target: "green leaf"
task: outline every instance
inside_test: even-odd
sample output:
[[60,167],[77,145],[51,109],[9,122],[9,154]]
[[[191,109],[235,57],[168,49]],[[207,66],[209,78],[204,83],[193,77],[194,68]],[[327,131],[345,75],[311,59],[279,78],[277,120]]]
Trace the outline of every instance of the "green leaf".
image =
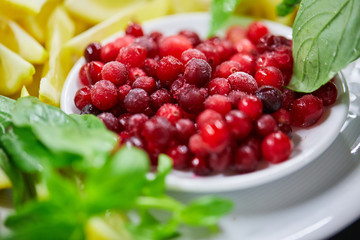
[[180,217],[182,221],[189,225],[200,226],[210,226],[216,224],[220,218],[227,214],[232,210],[233,206],[232,202],[218,197],[205,196],[201,198],[197,199],[189,204],[181,213]]
[[312,92],[327,82],[351,62],[360,57],[360,33],[359,29],[360,17],[360,1],[356,0],[340,0],[336,1],[320,0],[302,0],[293,27],[293,54],[295,63],[293,76],[289,85],[290,89],[301,92]]
[[211,20],[210,25],[209,36],[211,36],[215,34],[227,21],[230,17],[234,11],[240,0],[213,0],[213,2],[211,6]]
[[278,4],[276,9],[279,16],[285,16],[291,13],[296,7],[300,2],[302,0],[284,0],[279,4]]
[[15,100],[5,97],[0,95],[0,136],[4,133],[6,128],[11,122],[11,112],[14,106]]
[[148,181],[148,183],[145,189],[144,190],[145,195],[153,196],[164,195],[165,193],[165,179],[168,173],[171,171],[172,167],[172,159],[168,156],[164,154],[160,154],[158,163],[157,172],[154,179]]

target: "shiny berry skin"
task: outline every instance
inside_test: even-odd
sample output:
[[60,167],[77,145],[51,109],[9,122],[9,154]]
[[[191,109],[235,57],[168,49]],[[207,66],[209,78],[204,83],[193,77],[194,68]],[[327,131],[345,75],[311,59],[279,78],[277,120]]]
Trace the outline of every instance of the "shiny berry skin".
[[238,90],[249,93],[254,93],[258,88],[258,86],[256,80],[250,75],[244,72],[236,72],[232,74],[227,78],[231,86],[232,90]]
[[133,23],[128,24],[128,26],[127,26],[125,31],[126,35],[130,35],[136,37],[140,37],[144,35],[141,25],[140,25],[136,23],[132,22]]
[[141,76],[134,81],[132,85],[132,88],[139,88],[143,89],[149,94],[150,94],[156,90],[156,83],[154,79],[154,78],[147,76]]
[[263,105],[260,99],[255,96],[251,95],[248,95],[241,99],[238,104],[238,109],[242,111],[246,114],[252,119],[255,120],[260,117],[263,111]]
[[204,94],[200,91],[200,89],[194,86],[191,85],[180,89],[178,96],[178,103],[181,108],[185,111],[189,113],[197,113],[201,112],[204,108],[204,104],[205,98]]
[[80,115],[88,114],[99,115],[101,112],[102,111],[97,108],[92,104],[88,104],[84,106],[81,110]]
[[225,38],[230,41],[234,44],[238,42],[246,37],[246,29],[244,27],[240,26],[233,26],[229,28],[228,28],[226,32],[226,36]]
[[99,115],[98,114],[98,118],[102,120],[102,121],[109,130],[115,132],[119,132],[120,128],[118,120],[112,113],[106,112],[104,112]]
[[292,150],[292,143],[289,137],[284,133],[280,131],[272,133],[265,137],[261,145],[262,156],[263,155],[265,159],[265,160],[269,162],[274,164],[282,162],[286,160],[290,157]]
[[204,61],[208,60],[207,59],[204,53],[203,53],[197,49],[188,49],[182,53],[180,58],[181,62],[185,65],[188,61],[194,58],[206,60]]
[[255,171],[259,161],[257,153],[256,154],[255,149],[248,145],[243,144],[245,145],[240,145],[235,151],[233,162],[233,165],[236,172],[241,173],[247,173]]
[[234,46],[230,41],[224,40],[220,40],[218,41],[214,41],[215,49],[216,47],[218,54],[219,52],[220,59],[221,61],[225,61],[229,59],[235,52],[236,54],[236,50]]
[[182,69],[182,65],[181,61],[176,58],[172,56],[164,56],[158,63],[157,70],[156,68],[157,74],[157,76],[163,86],[167,86],[171,85],[172,82],[176,80]]
[[129,73],[124,64],[121,63],[116,61],[112,61],[107,63],[103,66],[101,73],[102,75],[102,79],[111,81],[113,83],[117,86],[123,85],[124,84],[128,81],[129,77]]
[[230,61],[234,61],[240,64],[240,69],[239,71],[245,72],[251,75],[254,75],[255,71],[255,58],[252,56],[254,55],[244,53],[240,53],[233,55],[230,59]]
[[216,154],[214,153],[210,154],[207,160],[208,160],[208,163],[209,167],[213,170],[211,171],[219,173],[223,172],[228,169],[231,163],[232,159],[232,154],[231,147],[228,147],[220,153]]
[[143,37],[139,37],[134,40],[134,43],[137,44],[141,45],[146,48],[147,52],[147,57],[149,58],[153,58],[157,56],[158,54],[158,46],[156,42],[151,38],[148,36],[141,36]]
[[145,90],[138,88],[134,88],[129,91],[124,100],[124,105],[126,109],[129,113],[141,113],[145,111],[149,106],[150,102],[150,98],[148,94]]
[[119,126],[121,131],[125,130],[127,127],[128,121],[131,116],[131,114],[129,113],[125,113],[121,115],[118,118]]
[[207,60],[207,61],[213,69],[220,63],[220,56],[218,52],[216,50],[212,45],[213,44],[202,43],[197,46],[196,45],[196,49],[200,50],[206,56]]
[[219,65],[216,68],[215,72],[215,76],[222,78],[226,78],[232,74],[232,73],[236,72],[241,71],[241,67],[239,63],[234,61],[226,61],[224,62],[223,62]]
[[177,139],[181,142],[186,143],[188,142],[190,137],[196,133],[196,128],[194,124],[191,120],[183,118],[184,119],[179,119],[175,124],[175,125],[177,132]]
[[123,103],[126,96],[129,92],[132,89],[130,85],[125,84],[121,86],[118,89],[118,98],[120,103]]
[[171,124],[175,125],[176,122],[182,118],[182,112],[181,108],[177,105],[169,103],[166,103],[159,108],[156,114],[156,116],[162,117],[167,119]]
[[274,87],[265,85],[261,87],[255,92],[256,95],[261,101],[263,105],[263,109],[264,113],[271,113],[275,112],[281,108],[283,101],[283,96],[281,91]]
[[205,109],[210,109],[214,110],[224,116],[229,112],[231,111],[232,107],[231,103],[227,97],[222,95],[220,95],[214,94],[216,95],[209,96],[205,101]]
[[142,113],[139,113],[132,115],[127,119],[125,127],[126,131],[133,135],[140,136],[144,125],[145,123],[149,118],[149,117]]
[[178,59],[180,59],[183,52],[188,49],[193,48],[192,44],[188,38],[180,35],[171,35],[173,36],[168,36],[163,38],[159,40],[159,48],[160,56],[163,57],[170,55]]
[[293,103],[296,99],[296,93],[293,91],[287,88],[283,88],[282,91],[283,98],[283,102],[281,107],[289,111],[292,107]]
[[85,60],[88,62],[95,61],[101,61],[101,55],[100,57],[101,49],[102,47],[100,43],[96,42],[92,42],[94,43],[91,43],[85,48],[84,53]]
[[85,86],[86,86],[90,85],[87,75],[87,69],[89,65],[89,63],[84,64],[82,67],[81,67],[79,71],[79,76],[78,74],[80,82],[80,83]]
[[291,40],[288,39],[282,36],[277,36],[270,34],[268,34],[259,39],[259,40],[256,45],[257,50],[261,53],[265,52],[266,51],[274,51],[280,47],[284,45],[286,46],[290,46],[292,45]]
[[101,80],[102,80],[102,75],[101,73],[104,66],[104,63],[103,63],[99,61],[93,61],[89,63],[87,70],[87,77],[89,81],[90,84],[92,85]]
[[131,44],[127,46],[122,48],[121,48],[116,60],[124,64],[129,67],[141,67],[147,57],[147,52],[146,48],[139,44]]
[[326,106],[328,106],[334,104],[337,98],[337,90],[336,86],[333,82],[329,82],[327,83],[314,92],[313,91],[313,95],[317,96],[319,98],[323,101],[323,105]]
[[255,61],[255,69],[256,71],[264,67],[271,66],[279,68],[279,65],[275,58],[275,56],[273,52],[265,52],[257,57]]
[[277,122],[272,116],[268,114],[265,114],[263,115],[255,121],[255,129],[257,134],[264,137],[274,132],[279,130],[277,123]]
[[192,158],[190,162],[192,171],[196,174],[194,175],[202,176],[206,176],[211,174],[211,170],[206,161],[205,158],[199,156],[195,156],[197,157]]
[[248,26],[247,33],[247,37],[252,43],[256,44],[260,39],[261,38],[269,33],[269,31],[265,24],[261,22],[253,22]]
[[137,136],[132,136],[130,135],[125,141],[124,139],[124,144],[125,142],[126,146],[136,147],[138,148],[145,149],[146,147],[146,145],[143,139]]
[[249,39],[245,38],[243,40],[242,38],[239,42],[235,43],[235,48],[238,53],[253,55],[254,55],[258,54],[255,46]]
[[133,84],[137,78],[144,76],[146,76],[146,74],[144,70],[140,68],[136,67],[134,67],[129,69],[129,84]]
[[202,138],[199,134],[193,134],[189,139],[189,143],[188,145],[192,153],[193,153],[197,156],[206,156],[208,153],[208,147],[205,143]]
[[146,60],[145,58],[144,64],[142,68],[147,75],[147,76],[156,77],[157,75],[157,69],[156,71],[158,64],[156,60],[151,58],[147,58]]
[[264,85],[268,85],[281,89],[284,84],[284,81],[282,73],[279,69],[271,66],[267,66],[260,69],[255,73],[255,80],[256,80],[259,87]]
[[210,81],[211,77],[211,73],[212,71],[211,66],[205,61],[206,60],[193,58],[186,63],[184,71],[184,77],[186,82],[190,84],[193,84],[199,87],[203,86],[205,84]]
[[111,82],[107,80],[101,80],[97,82],[96,82],[94,86],[92,87],[91,92],[91,99],[93,104],[99,109],[103,111],[109,110],[110,109],[116,105],[118,100],[118,90],[115,85]]
[[232,110],[225,116],[225,120],[228,126],[233,137],[234,137],[239,140],[245,139],[251,132],[252,130],[252,120],[248,115],[241,111],[237,110]]
[[294,101],[292,108],[290,112],[291,116],[291,121],[294,126],[308,127],[314,124],[319,120],[323,113],[323,104],[321,99],[313,95],[309,94],[308,94]]
[[84,108],[87,105],[92,103],[91,96],[91,88],[88,86],[87,86],[80,88],[76,93],[74,99],[75,106],[80,110]]
[[133,42],[135,38],[134,37],[129,35],[125,35],[116,39],[114,42],[111,42],[105,45],[101,48],[101,60],[106,63],[107,62],[111,61],[115,61],[117,57],[119,54],[120,49],[126,46],[127,46]]
[[167,119],[161,117],[155,116],[146,121],[143,127],[142,134],[142,135],[148,144],[152,147],[164,149],[169,144],[173,137],[175,133],[175,129]]
[[211,95],[218,94],[222,95],[226,95],[231,91],[231,87],[227,79],[225,78],[213,78],[208,84],[208,93]]
[[189,149],[186,145],[178,145],[168,149],[166,153],[173,161],[173,168],[179,170],[183,170],[189,167],[190,161],[191,153]]
[[180,30],[178,34],[187,38],[188,38],[192,45],[193,46],[195,47],[197,45],[201,43],[201,42],[200,38],[196,32],[189,30]]
[[206,124],[200,128],[200,135],[204,142],[208,147],[208,151],[214,153],[218,153],[224,150],[226,146],[230,143],[230,133],[225,122],[220,120],[217,120],[211,123],[207,124]]
[[206,125],[214,122],[218,120],[221,121],[223,120],[223,118],[221,114],[211,109],[206,109],[200,113],[197,117],[196,120],[197,126],[199,129]]
[[291,124],[291,119],[290,112],[282,108],[279,109],[279,110],[273,113],[272,114],[272,115],[275,119],[277,122],[277,123],[286,124]]
[[233,108],[238,108],[238,104],[240,100],[246,96],[248,96],[248,94],[242,91],[237,90],[233,90],[229,92],[228,97],[228,98],[231,103]]
[[173,101],[173,99],[169,91],[163,88],[156,91],[150,95],[150,107],[155,111],[156,111],[163,105],[167,103],[172,103]]
[[157,44],[159,41],[163,36],[163,34],[161,32],[157,31],[153,31],[149,34],[149,38],[150,36]]

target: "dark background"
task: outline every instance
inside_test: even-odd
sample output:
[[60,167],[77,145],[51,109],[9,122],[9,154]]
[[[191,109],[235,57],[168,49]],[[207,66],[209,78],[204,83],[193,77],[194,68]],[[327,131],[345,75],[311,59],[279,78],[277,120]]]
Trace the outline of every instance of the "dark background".
[[360,219],[358,219],[358,220],[337,234],[330,238],[328,239],[331,240],[356,240],[360,239]]

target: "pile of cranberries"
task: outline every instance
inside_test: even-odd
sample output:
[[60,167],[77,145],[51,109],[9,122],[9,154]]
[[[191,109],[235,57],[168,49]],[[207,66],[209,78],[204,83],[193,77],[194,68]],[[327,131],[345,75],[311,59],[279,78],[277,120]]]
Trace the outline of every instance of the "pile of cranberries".
[[145,35],[141,26],[135,23],[128,24],[124,36],[104,45],[95,42],[88,45],[84,53],[86,61],[79,73],[79,79],[84,86],[76,92],[74,101],[81,114],[95,114],[104,122],[107,128],[117,133],[122,143],[142,148],[148,152],[153,165],[157,165],[157,158],[160,153],[166,153],[172,158],[174,168],[180,170],[191,170],[197,175],[207,175],[215,173],[246,173],[256,170],[260,162],[279,163],[288,159],[292,152],[292,126],[307,127],[316,123],[323,113],[324,107],[333,104],[337,97],[337,89],[331,81],[312,94],[300,94],[286,88],[292,74],[293,65],[292,50],[292,41],[281,36],[272,35],[262,22],[254,22],[246,28],[235,26],[228,29],[225,38],[213,37],[202,41],[194,31],[184,30],[175,35],[167,36],[155,31]]

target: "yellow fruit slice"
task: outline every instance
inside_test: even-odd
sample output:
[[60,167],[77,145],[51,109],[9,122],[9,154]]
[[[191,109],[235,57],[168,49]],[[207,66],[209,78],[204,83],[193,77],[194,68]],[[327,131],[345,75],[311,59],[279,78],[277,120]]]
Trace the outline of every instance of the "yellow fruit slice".
[[0,190],[2,189],[9,188],[11,187],[11,183],[7,176],[0,167]]
[[191,12],[204,11],[208,11],[210,7],[210,5],[212,1],[210,0],[184,0],[180,1],[176,0],[172,0],[172,10],[174,13],[185,12]]
[[129,21],[133,21],[140,22],[153,18],[159,17],[167,14],[169,10],[170,5],[168,0],[150,0],[152,1],[141,2],[137,2],[128,7],[124,8],[113,16],[71,39],[66,45],[70,48],[79,56],[81,56],[85,47],[91,42],[100,41],[124,29]]
[[17,53],[26,60],[32,63],[38,64],[45,62],[48,56],[46,51],[41,44],[40,44],[30,35],[26,32],[15,22],[9,19],[0,16],[0,42],[8,48]]
[[20,97],[23,97],[30,96],[29,92],[28,91],[24,85],[21,90]]
[[0,0],[0,4],[4,6],[5,7],[11,8],[31,14],[37,14],[41,9],[43,5],[47,0]]
[[5,45],[0,44],[0,94],[8,96],[14,94],[21,89],[23,85],[31,83],[35,70],[34,66],[9,49],[4,46]]
[[46,48],[49,49],[49,61],[44,68],[46,72],[40,83],[39,96],[40,100],[53,105],[59,106],[62,87],[66,77],[72,66],[71,52],[62,46],[70,39],[71,39],[74,33],[74,24],[64,8],[62,6],[58,6],[54,11],[48,22],[47,29],[49,38],[46,41]]

